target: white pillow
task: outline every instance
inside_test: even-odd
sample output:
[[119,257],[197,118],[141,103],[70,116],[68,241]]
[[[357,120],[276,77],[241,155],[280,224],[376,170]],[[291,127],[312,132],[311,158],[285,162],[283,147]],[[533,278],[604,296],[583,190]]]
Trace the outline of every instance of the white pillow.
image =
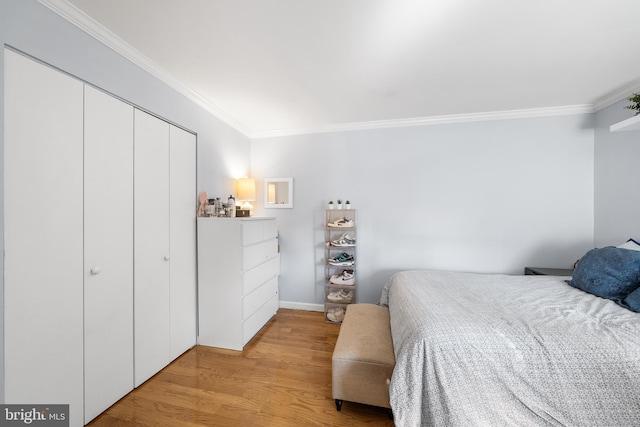
[[629,239],[628,241],[623,244],[618,246],[618,248],[628,249],[631,250],[640,251],[640,243],[639,243],[632,239]]

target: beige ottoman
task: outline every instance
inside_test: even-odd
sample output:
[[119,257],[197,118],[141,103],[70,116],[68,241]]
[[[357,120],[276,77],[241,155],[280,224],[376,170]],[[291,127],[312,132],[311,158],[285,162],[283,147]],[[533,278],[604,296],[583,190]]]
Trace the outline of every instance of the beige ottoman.
[[388,309],[374,304],[352,304],[348,307],[343,321],[332,357],[332,395],[335,400],[337,410],[340,411],[344,400],[376,406],[390,408],[389,397],[389,384],[395,363],[395,359],[391,335],[389,313]]

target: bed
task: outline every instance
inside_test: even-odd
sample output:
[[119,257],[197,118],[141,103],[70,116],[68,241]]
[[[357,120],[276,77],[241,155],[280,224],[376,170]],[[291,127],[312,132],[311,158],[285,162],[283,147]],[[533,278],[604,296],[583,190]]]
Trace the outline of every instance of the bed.
[[566,284],[568,277],[496,275],[438,271],[405,271],[396,274],[385,284],[380,303],[389,307],[396,364],[390,385],[390,400],[397,426],[598,426],[640,426],[640,315],[608,299],[601,298]]

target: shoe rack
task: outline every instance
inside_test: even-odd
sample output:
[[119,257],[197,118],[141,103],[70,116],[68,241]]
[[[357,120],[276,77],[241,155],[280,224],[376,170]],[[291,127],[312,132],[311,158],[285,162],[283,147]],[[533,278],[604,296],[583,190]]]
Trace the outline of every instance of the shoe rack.
[[325,241],[325,298],[324,305],[325,321],[333,323],[341,323],[348,305],[356,302],[356,281],[357,260],[356,253],[357,237],[356,233],[357,227],[357,209],[326,209],[324,217]]

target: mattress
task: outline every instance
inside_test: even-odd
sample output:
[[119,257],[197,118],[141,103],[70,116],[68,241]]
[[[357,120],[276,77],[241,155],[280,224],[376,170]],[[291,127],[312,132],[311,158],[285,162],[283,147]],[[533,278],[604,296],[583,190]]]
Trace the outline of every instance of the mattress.
[[381,298],[381,304],[389,307],[396,364],[390,385],[390,399],[397,426],[640,426],[640,314],[629,311],[609,301],[568,286],[564,281],[568,277],[495,275],[437,271],[405,271],[394,275],[385,286]]

